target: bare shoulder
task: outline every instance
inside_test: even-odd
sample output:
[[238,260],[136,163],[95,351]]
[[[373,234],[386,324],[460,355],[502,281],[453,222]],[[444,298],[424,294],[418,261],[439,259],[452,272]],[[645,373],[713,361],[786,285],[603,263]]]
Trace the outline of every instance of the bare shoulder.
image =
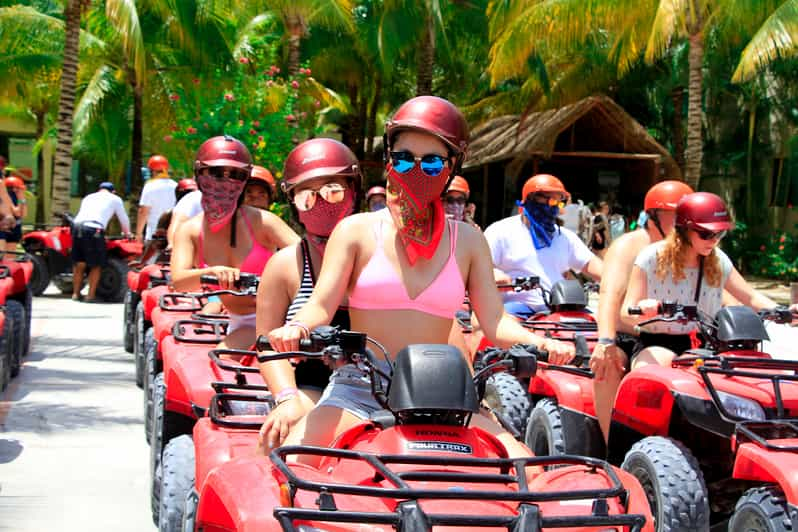
[[642,249],[651,244],[651,239],[647,232],[643,229],[639,229],[625,234],[615,240],[609,248],[608,253],[611,257],[622,257],[632,261]]
[[300,262],[300,244],[295,244],[281,249],[275,253],[267,263],[264,273],[268,273],[277,280],[284,281],[298,278],[298,270]]
[[334,230],[331,238],[335,238],[336,240],[357,241],[364,235],[371,231],[374,226],[379,223],[379,213],[358,213],[346,217],[337,224]]
[[475,249],[481,246],[486,246],[486,240],[483,232],[477,228],[467,223],[456,221],[457,233],[457,245],[468,247],[469,250]]

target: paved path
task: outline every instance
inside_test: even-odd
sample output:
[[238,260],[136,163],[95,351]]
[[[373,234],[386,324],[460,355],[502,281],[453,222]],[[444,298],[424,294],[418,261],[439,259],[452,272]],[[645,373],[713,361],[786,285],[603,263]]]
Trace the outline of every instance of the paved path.
[[0,402],[0,530],[20,532],[53,530],[78,531],[146,531],[154,529],[150,518],[148,492],[148,448],[143,435],[141,391],[134,384],[132,356],[124,351],[121,342],[122,305],[82,304],[60,296],[47,296],[34,299],[32,352],[26,360],[19,377],[13,380]]

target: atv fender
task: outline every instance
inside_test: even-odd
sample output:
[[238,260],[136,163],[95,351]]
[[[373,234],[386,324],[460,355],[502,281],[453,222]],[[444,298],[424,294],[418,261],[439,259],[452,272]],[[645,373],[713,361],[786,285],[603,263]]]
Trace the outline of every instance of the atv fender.
[[210,418],[206,417],[197,421],[194,427],[193,436],[196,451],[195,480],[196,492],[201,492],[208,474],[215,468],[236,458],[252,456],[257,441],[258,431],[247,431],[239,429],[232,430],[217,426]]
[[142,295],[142,299],[144,302],[144,310],[145,320],[152,322],[152,314],[154,309],[158,308],[160,296],[167,293],[170,291],[169,287],[164,285],[165,286],[157,286],[143,291]]
[[10,271],[10,278],[13,279],[13,284],[10,290],[10,293],[15,295],[24,293],[31,278],[33,273],[33,264],[29,261],[18,262],[15,260],[5,259],[7,260],[2,260],[2,264],[8,267]]
[[167,386],[166,405],[167,410],[174,411],[193,418],[198,417],[194,406],[207,410],[211,399],[215,392],[209,384],[216,379],[210,366],[214,363],[207,356],[209,347],[201,345],[197,346],[183,344],[176,342],[174,350],[170,345],[169,351],[164,354],[164,371]]
[[[733,479],[748,480],[765,483],[776,483],[784,493],[789,503],[794,506],[798,506],[798,453],[790,452],[784,452],[769,450],[755,443],[748,442],[738,445],[733,472]],[[785,439],[774,442],[780,445],[798,446],[798,439]]]
[[22,241],[23,248],[27,251],[38,249],[43,249],[52,250],[65,257],[69,254],[71,247],[71,236],[68,240],[68,245],[64,246],[59,231],[32,231],[24,235]]
[[593,382],[592,378],[556,370],[547,370],[541,364],[535,377],[530,380],[529,393],[535,397],[554,397],[559,406],[595,417],[595,408],[593,398]]

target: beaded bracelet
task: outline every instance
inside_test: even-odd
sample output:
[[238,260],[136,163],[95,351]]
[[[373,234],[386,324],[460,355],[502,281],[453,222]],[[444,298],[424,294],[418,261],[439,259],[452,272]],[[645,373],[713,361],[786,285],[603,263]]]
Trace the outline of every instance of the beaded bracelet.
[[297,388],[293,387],[289,387],[281,390],[281,391],[274,395],[274,399],[276,404],[280,404],[294,397],[298,394]]
[[306,337],[310,337],[310,331],[308,327],[302,323],[297,321],[290,321],[284,325],[287,326],[292,326],[301,328],[304,332]]

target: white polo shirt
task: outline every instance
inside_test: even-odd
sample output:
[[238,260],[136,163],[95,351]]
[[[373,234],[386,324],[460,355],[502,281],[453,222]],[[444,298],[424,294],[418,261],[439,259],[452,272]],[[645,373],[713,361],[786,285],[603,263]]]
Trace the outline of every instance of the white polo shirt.
[[119,220],[123,233],[130,233],[130,222],[125,211],[125,205],[120,197],[106,190],[100,190],[85,197],[80,203],[80,209],[74,221],[75,225],[88,222],[98,227],[107,228],[112,216],[116,216]]
[[173,215],[179,213],[183,214],[188,218],[192,218],[203,211],[201,203],[202,195],[201,191],[195,190],[187,194],[178,201],[173,210]]
[[145,241],[151,238],[157,227],[158,220],[163,213],[171,209],[175,206],[175,190],[177,183],[169,178],[152,178],[145,183],[140,197],[139,206],[145,206],[150,208],[146,223],[146,231],[144,235]]
[[[554,235],[550,246],[536,250],[528,228],[523,222],[519,214],[498,221],[490,225],[484,233],[490,248],[494,266],[511,277],[526,276],[538,276],[542,287],[549,291],[556,282],[564,279],[564,273],[570,270],[581,272],[594,255],[575,233],[564,227],[560,227],[558,232]],[[540,290],[504,293],[504,302],[521,302],[535,309],[546,306]]]

